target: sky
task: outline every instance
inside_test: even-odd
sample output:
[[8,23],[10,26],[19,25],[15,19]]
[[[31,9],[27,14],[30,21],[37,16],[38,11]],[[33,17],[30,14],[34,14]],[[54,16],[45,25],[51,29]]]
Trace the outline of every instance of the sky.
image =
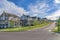
[[44,18],[46,17],[47,19],[54,20],[58,19],[59,16],[60,18],[60,0],[0,0],[0,14],[4,13],[2,12],[4,11],[8,13],[14,14],[20,16],[24,14],[26,15],[35,16],[39,17]]

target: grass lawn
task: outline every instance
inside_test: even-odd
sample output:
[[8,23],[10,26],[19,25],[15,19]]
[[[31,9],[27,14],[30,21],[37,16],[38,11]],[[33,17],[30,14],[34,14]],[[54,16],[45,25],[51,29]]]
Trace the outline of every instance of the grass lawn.
[[58,27],[56,27],[51,31],[55,32],[58,32]]
[[20,27],[12,28],[0,29],[0,32],[19,32],[24,31],[33,30],[35,28],[40,28],[49,24],[50,23],[44,23],[42,24],[33,26],[25,27]]
[[60,31],[58,31],[58,27],[55,27],[53,30],[53,32],[60,33]]

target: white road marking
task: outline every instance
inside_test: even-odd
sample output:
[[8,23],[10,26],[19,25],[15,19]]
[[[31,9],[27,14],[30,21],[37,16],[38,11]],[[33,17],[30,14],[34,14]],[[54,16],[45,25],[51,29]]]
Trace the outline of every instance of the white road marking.
[[48,31],[51,32],[51,30]]

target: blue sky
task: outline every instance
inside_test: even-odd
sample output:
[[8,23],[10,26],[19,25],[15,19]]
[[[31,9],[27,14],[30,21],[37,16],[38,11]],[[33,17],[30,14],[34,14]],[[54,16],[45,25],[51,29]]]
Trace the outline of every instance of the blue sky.
[[59,18],[60,14],[60,8],[59,10],[60,6],[60,0],[0,0],[0,14],[4,11],[9,12],[7,13],[12,13],[17,15],[20,16],[23,14],[32,16],[43,17],[44,18],[45,17],[52,20],[55,19],[53,20],[57,19],[57,15]]
[[41,2],[42,4],[43,1],[49,5],[50,8],[52,6],[53,8],[54,4],[53,6],[54,2],[53,0],[7,0],[14,3],[15,3],[17,6],[22,7],[26,10],[28,11],[28,6],[32,4],[32,5],[36,5],[39,1],[39,4]]
[[31,2],[33,4],[37,1],[35,0],[31,1],[33,0],[7,0],[13,2],[18,6],[21,7],[23,7],[26,11],[29,4],[30,6]]

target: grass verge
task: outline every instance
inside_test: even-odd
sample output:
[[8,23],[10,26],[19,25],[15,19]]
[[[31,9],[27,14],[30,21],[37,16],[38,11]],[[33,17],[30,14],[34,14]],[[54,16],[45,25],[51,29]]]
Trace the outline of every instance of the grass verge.
[[33,26],[25,27],[20,27],[12,28],[0,29],[0,32],[19,32],[24,31],[33,30],[35,28],[40,28],[49,24],[50,23],[46,23],[42,24]]
[[58,32],[58,27],[56,27],[51,31],[55,32]]
[[58,27],[56,27],[51,31],[58,33],[60,33],[60,31],[58,31]]

